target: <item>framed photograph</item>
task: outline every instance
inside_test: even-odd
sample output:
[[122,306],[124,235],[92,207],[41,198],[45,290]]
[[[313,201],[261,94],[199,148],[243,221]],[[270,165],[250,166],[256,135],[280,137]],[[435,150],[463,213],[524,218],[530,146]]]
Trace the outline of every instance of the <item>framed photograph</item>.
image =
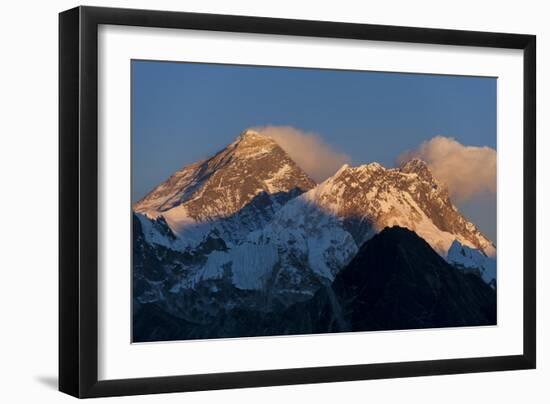
[[535,36],[527,35],[156,11],[80,7],[60,13],[60,130],[60,255],[59,390],[79,398],[524,369],[536,368],[535,207]]

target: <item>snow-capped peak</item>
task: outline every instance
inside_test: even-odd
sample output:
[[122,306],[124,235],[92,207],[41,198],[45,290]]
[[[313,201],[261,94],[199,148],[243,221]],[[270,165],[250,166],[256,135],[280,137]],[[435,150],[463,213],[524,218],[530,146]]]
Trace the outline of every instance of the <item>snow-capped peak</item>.
[[241,133],[239,136],[240,139],[251,138],[257,138],[259,137],[266,138],[268,137],[264,136],[257,131],[252,129],[247,129],[242,132]]
[[382,165],[377,162],[372,162],[360,167],[364,167],[368,170],[383,170],[385,169]]
[[[247,212],[252,209],[267,220],[275,204],[282,204],[299,194],[312,188],[316,185],[309,177],[274,140],[249,129],[241,133],[236,140],[212,157],[184,167],[158,186],[144,198],[134,205],[134,210],[151,218],[155,218],[162,215],[174,233],[181,236],[188,230],[193,230],[194,235],[200,228],[200,234],[211,230],[211,224]],[[254,220],[251,216],[249,226],[242,231],[253,230]]]
[[452,203],[445,188],[439,185],[432,175],[425,161],[415,159],[401,167],[387,169],[377,163],[366,164],[357,167],[343,166],[338,172],[299,198],[317,206],[319,211],[328,212],[343,221],[348,227],[353,229],[352,233],[358,242],[363,242],[375,232],[396,225],[408,228],[414,231],[431,244],[433,248],[445,257],[453,241],[458,240],[464,245],[483,251],[486,255],[494,256],[496,247],[474,225],[466,220]]
[[340,175],[342,173],[346,171],[350,168],[351,168],[349,164],[347,162],[340,167],[332,177],[336,177]]

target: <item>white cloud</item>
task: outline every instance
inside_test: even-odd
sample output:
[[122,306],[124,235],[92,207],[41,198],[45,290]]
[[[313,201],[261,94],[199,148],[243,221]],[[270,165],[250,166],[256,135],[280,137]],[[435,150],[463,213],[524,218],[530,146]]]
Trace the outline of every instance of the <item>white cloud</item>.
[[350,162],[350,158],[347,154],[334,150],[331,146],[324,142],[320,136],[312,132],[305,132],[290,126],[266,126],[254,129],[264,135],[273,138],[288,154],[311,178],[317,182],[321,182],[333,174],[344,164]]
[[398,157],[398,163],[402,164],[414,158],[420,158],[428,164],[435,178],[447,186],[450,194],[457,202],[465,201],[487,192],[496,193],[496,177],[497,157],[495,149],[488,147],[465,146],[451,137],[437,136],[419,145],[417,149],[405,152]]

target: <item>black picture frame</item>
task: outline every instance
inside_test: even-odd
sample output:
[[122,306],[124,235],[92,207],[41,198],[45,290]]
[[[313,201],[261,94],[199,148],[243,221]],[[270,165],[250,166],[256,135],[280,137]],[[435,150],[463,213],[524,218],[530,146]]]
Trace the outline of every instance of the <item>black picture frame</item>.
[[[59,14],[59,279],[59,391],[81,398],[299,384],[509,370],[535,368],[536,364],[536,205],[535,137],[536,107],[536,36],[528,35],[403,27],[316,21],[142,10],[87,7],[77,7]],[[523,115],[524,169],[523,302],[523,354],[506,356],[288,369],[99,381],[98,376],[98,90],[98,28],[99,24],[169,28],[351,39],[518,49],[523,50],[524,66]]]

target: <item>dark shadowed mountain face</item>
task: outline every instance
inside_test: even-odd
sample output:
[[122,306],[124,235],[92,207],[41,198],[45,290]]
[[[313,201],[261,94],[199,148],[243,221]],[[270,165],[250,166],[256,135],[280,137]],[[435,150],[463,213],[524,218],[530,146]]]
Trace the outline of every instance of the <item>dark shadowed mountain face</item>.
[[[267,312],[255,309],[253,305],[234,305],[232,309],[219,312],[207,322],[193,324],[167,315],[155,305],[142,305],[142,311],[137,317],[135,324],[143,324],[142,315],[152,322],[156,338],[167,339],[220,338],[250,336],[283,335],[338,332],[410,329],[492,325],[496,325],[496,292],[476,275],[459,271],[444,260],[422,239],[413,232],[399,227],[387,228],[364,244],[353,260],[336,277],[332,285],[323,287],[310,299],[285,308],[273,309]],[[137,341],[154,340],[140,329],[135,336]],[[233,295],[232,299],[247,299],[251,296]],[[225,293],[231,293],[229,288]]]
[[459,271],[444,260],[422,239],[410,230],[398,227],[385,229],[364,245],[348,266],[341,271],[331,286],[320,290],[308,304],[293,307],[287,314],[287,319],[296,318],[297,333],[308,332],[306,324],[316,324],[316,332],[361,331],[408,329],[492,325],[496,325],[496,292],[476,275]]

